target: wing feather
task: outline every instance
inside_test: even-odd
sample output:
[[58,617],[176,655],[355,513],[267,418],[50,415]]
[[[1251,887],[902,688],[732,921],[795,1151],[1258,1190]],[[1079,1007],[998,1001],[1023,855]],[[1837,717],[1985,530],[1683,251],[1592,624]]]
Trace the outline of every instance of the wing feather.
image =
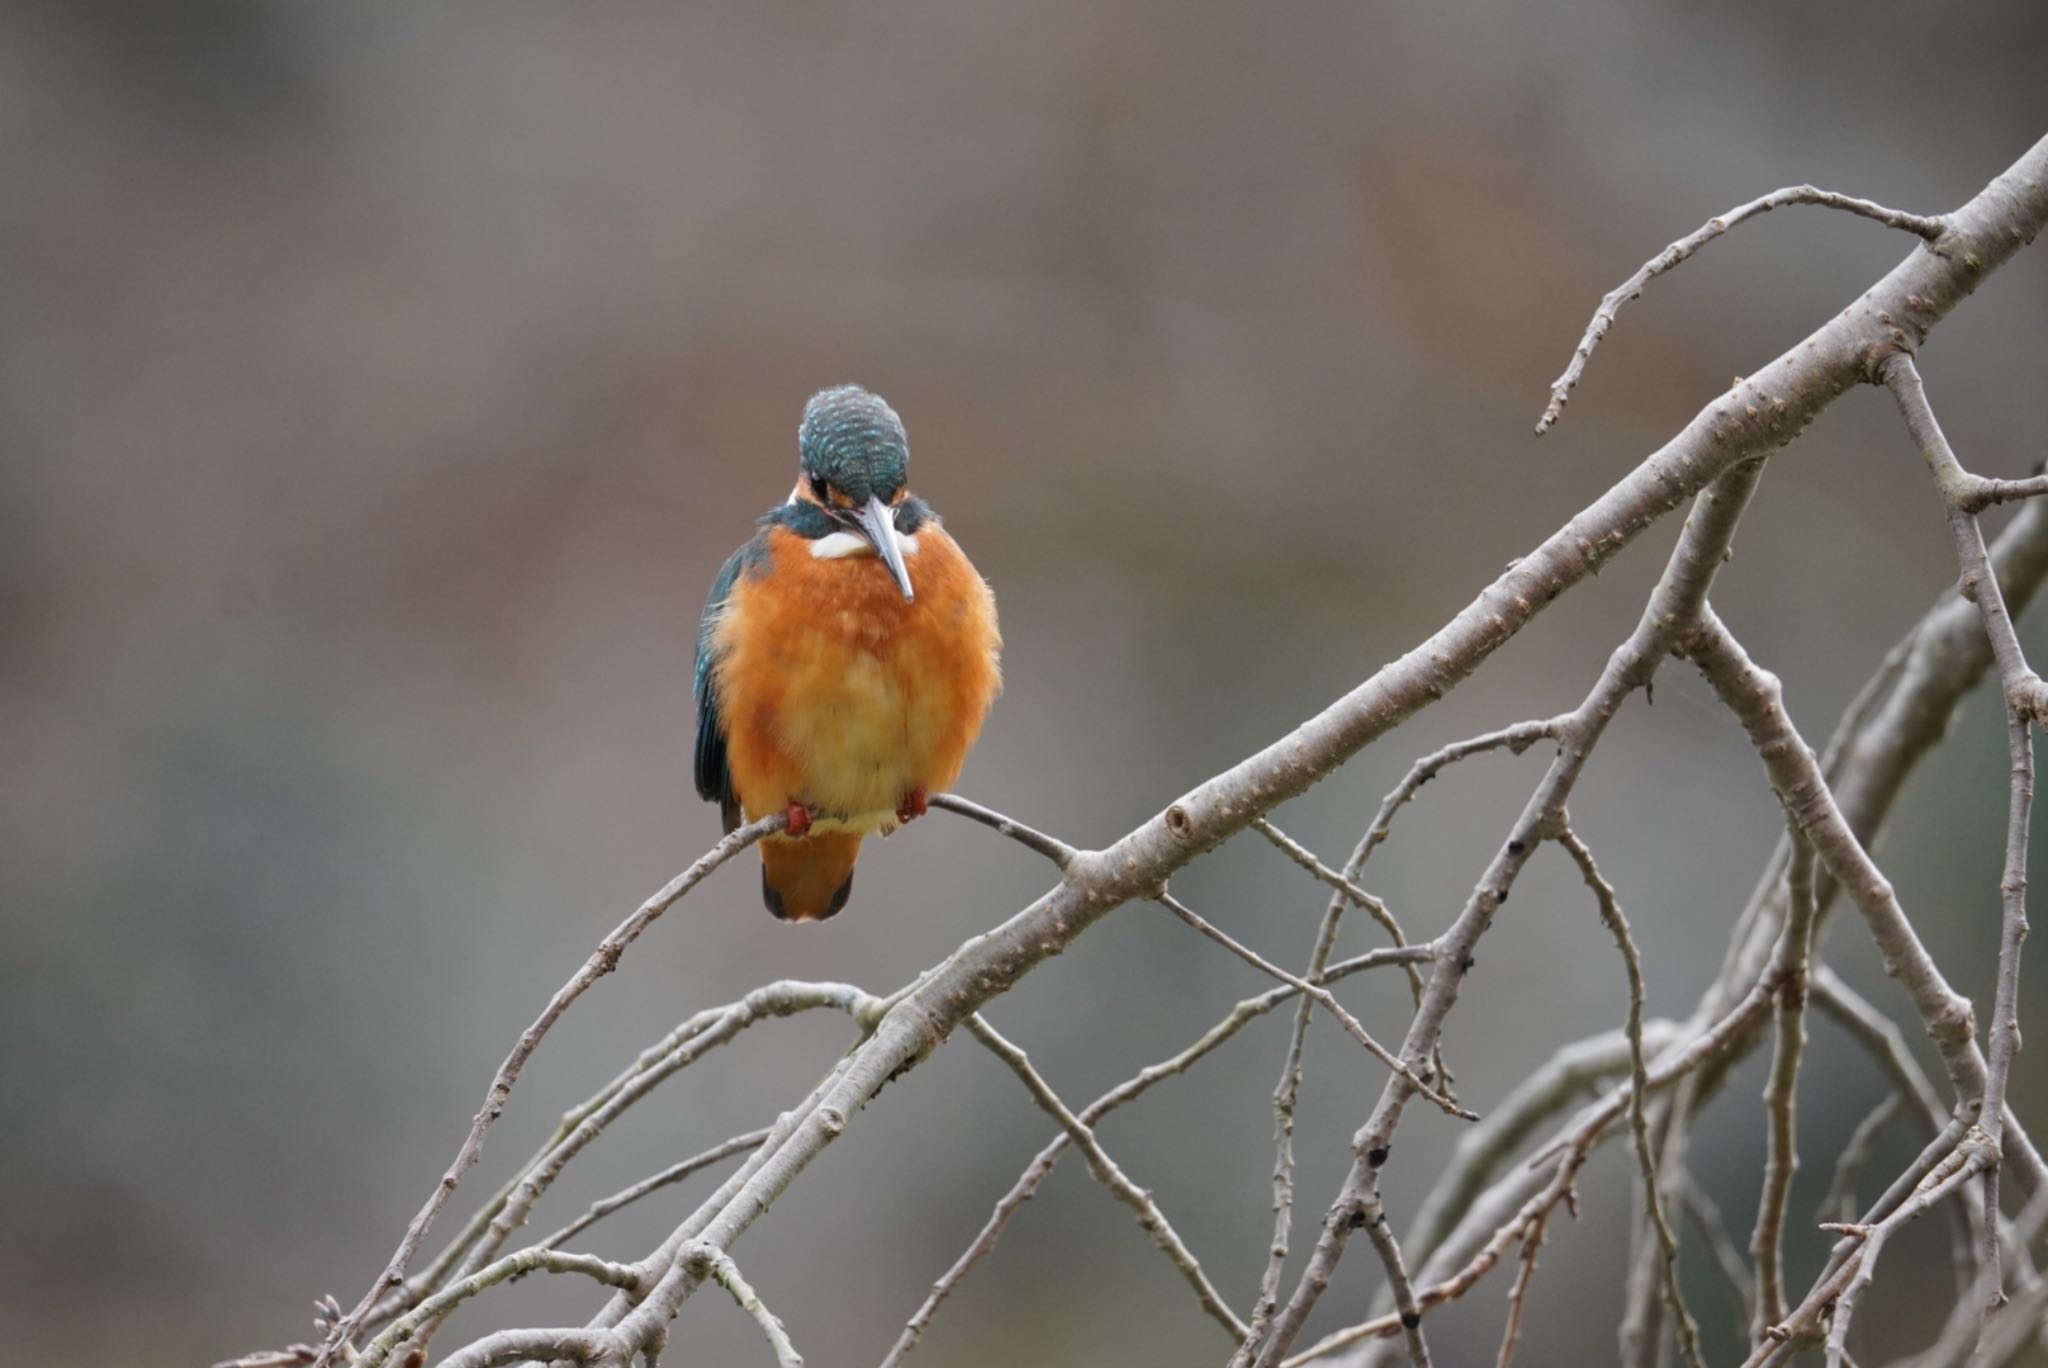
[[766,546],[759,536],[736,551],[724,564],[712,585],[699,626],[695,658],[693,690],[697,706],[697,730],[694,752],[694,783],[700,798],[719,803],[724,829],[729,833],[739,825],[740,810],[728,765],[725,723],[720,710],[716,670],[718,659],[713,632],[726,610],[731,593],[742,573],[758,561]]

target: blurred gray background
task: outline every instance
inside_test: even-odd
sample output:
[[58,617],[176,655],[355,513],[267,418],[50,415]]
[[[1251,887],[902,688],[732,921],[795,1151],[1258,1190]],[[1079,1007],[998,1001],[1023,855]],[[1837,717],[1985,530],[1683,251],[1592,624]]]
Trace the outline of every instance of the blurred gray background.
[[[0,1360],[51,1365],[199,1362],[307,1336],[313,1294],[359,1295],[451,1154],[505,1048],[597,938],[717,835],[689,780],[691,633],[713,571],[789,484],[804,397],[849,379],[887,394],[909,423],[915,480],[997,589],[1008,682],[961,789],[1082,844],[1108,841],[1409,646],[1728,384],[1818,324],[1912,245],[1865,221],[1790,209],[1721,241],[1625,314],[1555,436],[1528,433],[1598,296],[1664,243],[1729,205],[1803,179],[1929,213],[1959,204],[2048,128],[2048,12],[2039,5],[1483,4],[160,5],[104,1],[0,11],[0,1081],[3,1085]],[[665,920],[542,1048],[462,1199],[488,1188],[619,1064],[682,1016],[779,976],[845,978],[885,992],[1043,890],[1046,870],[995,836],[941,815],[870,848],[848,913],[822,928],[777,925],[737,867]],[[1001,1066],[961,1042],[888,1091],[745,1241],[738,1258],[815,1364],[871,1363],[1050,1130]],[[1716,599],[1818,739],[1887,645],[1953,574],[1942,519],[1886,399],[1852,393],[1772,469]],[[1780,826],[1758,768],[1699,680],[1675,667],[1626,710],[1573,804],[1645,945],[1652,1013],[1689,1009]],[[1124,1211],[1067,1164],[940,1318],[919,1357],[933,1365],[1194,1365],[1221,1361],[1220,1341]],[[1075,1103],[1188,1040],[1262,982],[1154,909],[1123,909],[991,1012]],[[1267,1236],[1268,1096],[1285,1036],[1278,1016],[1105,1127],[1105,1142],[1161,1200],[1231,1298],[1248,1306]],[[1622,1021],[1614,952],[1565,862],[1545,856],[1487,942],[1448,1042],[1467,1100],[1484,1111],[1560,1042]],[[1459,692],[1279,816],[1335,859],[1413,756],[1449,738],[1570,705],[1631,621],[1674,529],[1666,526],[1544,616]],[[1980,697],[1916,784],[1882,854],[1958,986],[1989,1000],[2004,784],[2000,722]],[[836,1058],[847,1028],[822,1018],[767,1024],[666,1089],[578,1165],[536,1218],[545,1230],[655,1166],[772,1118]],[[2035,248],[1954,314],[1925,355],[1929,390],[1967,461],[2009,475],[2048,453],[2048,254]],[[1447,923],[1535,777],[1536,759],[1475,761],[1405,814],[1371,879],[1420,936]],[[1531,1310],[1525,1362],[1611,1356],[1628,1158],[1609,1151],[1590,1169],[1583,1220],[1553,1230]],[[1304,958],[1323,897],[1254,836],[1176,881],[1193,905],[1284,962]],[[1311,1230],[1382,1073],[1327,1031],[1314,1040],[1301,1127],[1302,1222]],[[1875,1071],[1818,1023],[1794,1221],[1804,1231],[1844,1135],[1880,1095]],[[1746,1229],[1763,1152],[1752,1066],[1712,1110],[1695,1156],[1703,1181]],[[708,1297],[678,1323],[679,1362],[761,1362],[753,1327]],[[1506,1285],[1499,1277],[1431,1324],[1441,1362],[1490,1357]],[[1455,1131],[1413,1108],[1389,1179],[1397,1214],[1412,1213]],[[486,1296],[449,1333],[587,1312],[588,1294],[527,1284]],[[1858,1316],[1866,1363],[1930,1333],[1903,1290]],[[1947,1235],[1932,1221],[1887,1251],[1895,1288],[1940,1284]],[[597,1228],[593,1249],[637,1256],[699,1185]],[[1829,955],[1889,1009],[1901,1006],[1846,916]],[[1374,1030],[1398,1034],[1406,989],[1386,978],[1347,992]],[[1727,1300],[1695,1256],[1689,1285],[1718,1355],[1731,1349]],[[1313,1328],[1360,1313],[1378,1281],[1355,1254]],[[2040,1053],[2023,1056],[2018,1108],[2045,1127]],[[1799,1234],[1792,1273],[1810,1277],[1822,1246]]]

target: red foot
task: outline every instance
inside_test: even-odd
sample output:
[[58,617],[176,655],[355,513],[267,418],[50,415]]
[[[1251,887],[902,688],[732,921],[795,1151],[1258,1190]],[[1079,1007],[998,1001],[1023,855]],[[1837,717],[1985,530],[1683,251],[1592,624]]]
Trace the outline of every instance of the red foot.
[[801,804],[792,801],[786,808],[786,834],[791,837],[804,837],[808,832],[812,823],[812,815],[809,809]]
[[927,796],[922,789],[914,789],[906,797],[895,813],[900,823],[906,823],[925,814],[928,810]]

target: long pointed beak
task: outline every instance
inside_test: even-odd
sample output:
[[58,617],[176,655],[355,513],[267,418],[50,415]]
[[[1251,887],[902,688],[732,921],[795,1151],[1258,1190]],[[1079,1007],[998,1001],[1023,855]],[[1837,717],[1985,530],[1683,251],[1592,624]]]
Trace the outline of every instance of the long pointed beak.
[[894,525],[894,511],[876,496],[872,497],[856,514],[861,533],[876,550],[899,587],[906,602],[914,601],[914,593],[909,573],[898,545]]

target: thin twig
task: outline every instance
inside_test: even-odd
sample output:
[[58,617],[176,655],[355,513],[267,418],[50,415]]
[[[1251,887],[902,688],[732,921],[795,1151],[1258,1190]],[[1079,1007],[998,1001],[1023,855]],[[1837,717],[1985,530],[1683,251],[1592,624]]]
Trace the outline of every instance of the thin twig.
[[1895,211],[1870,201],[1821,190],[1808,184],[1781,188],[1708,220],[1701,228],[1669,245],[1603,298],[1565,370],[1552,385],[1550,400],[1534,431],[1543,436],[1558,420],[1593,351],[1613,325],[1622,306],[1639,297],[1650,280],[1684,262],[1711,241],[1749,218],[1789,205],[1809,204],[1843,210],[1914,234],[1931,243],[1941,237],[1948,227],[1945,219]]
[[759,1327],[775,1355],[778,1368],[803,1368],[804,1360],[792,1344],[781,1322],[767,1307],[741,1274],[735,1262],[723,1251],[701,1243],[686,1247],[682,1261],[701,1276],[708,1277],[726,1289],[736,1303]]
[[1503,748],[1519,756],[1538,740],[1556,737],[1562,718],[1524,722],[1447,745],[1417,760],[1393,790],[1386,796],[1367,831],[1359,853],[1354,858],[1354,866],[1361,868],[1377,847],[1387,839],[1394,816],[1428,782],[1449,765],[1476,755]]
[[1331,1013],[1344,1029],[1423,1097],[1448,1114],[1462,1120],[1476,1121],[1480,1118],[1430,1086],[1404,1062],[1376,1041],[1356,1018],[1326,990],[1275,965],[1196,914],[1163,888],[1152,898],[1192,928],[1266,974],[1295,988]]
[[2000,504],[2035,498],[2048,493],[2048,474],[2038,474],[2018,480],[1978,477],[1971,488],[1962,495],[1960,502],[1966,512],[1976,513]]
[[542,1247],[557,1247],[605,1217],[656,1191],[680,1182],[697,1172],[732,1156],[758,1147],[770,1135],[767,1127],[728,1139],[714,1147],[682,1161],[593,1204],[587,1211],[543,1240]]
[[[1618,1368],[1662,1368],[1667,1361],[1663,1346],[1667,1298],[1662,1245],[1647,1202],[1643,1200],[1640,1165],[1631,1184],[1636,1200],[1627,1258],[1628,1270],[1623,1282],[1623,1308],[1617,1327]],[[1681,1224],[1679,1192],[1693,1181],[1688,1164],[1691,1118],[1698,1109],[1713,1073],[1704,1069],[1681,1081],[1668,1095],[1646,1101],[1645,1114],[1659,1179],[1659,1196],[1675,1237]]]
[[[2001,886],[2002,908],[1999,967],[1989,1034],[1989,1060],[1980,1122],[1995,1149],[2003,1144],[2006,1095],[2013,1059],[2020,1046],[2018,1003],[2021,949],[2029,930],[2026,908],[2028,841],[2034,790],[2033,737],[2028,718],[2017,706],[2006,711],[2011,771],[2007,842]],[[1985,1217],[1980,1234],[1978,1303],[1987,1313],[2005,1301],[1999,1240],[2000,1184],[1998,1165],[1987,1166],[1982,1179]]]
[[1656,1231],[1662,1254],[1664,1297],[1676,1321],[1679,1346],[1690,1368],[1704,1368],[1696,1324],[1684,1302],[1678,1279],[1678,1241],[1663,1208],[1662,1185],[1645,1113],[1648,1090],[1648,1067],[1643,1048],[1644,986],[1639,955],[1613,886],[1602,875],[1591,852],[1560,811],[1552,838],[1570,855],[1595,898],[1600,915],[1623,958],[1629,991],[1627,1030],[1630,1047],[1632,1085],[1629,1096],[1629,1120],[1637,1154],[1646,1211]]
[[956,794],[944,793],[932,796],[927,800],[930,807],[951,812],[987,826],[1043,856],[1064,872],[1077,854],[1075,847]]
[[[1296,1109],[1304,1071],[1307,1041],[1315,1004],[1304,996],[1297,1005],[1280,1076],[1272,1095],[1274,1161],[1270,1181],[1272,1229],[1265,1265],[1259,1280],[1249,1331],[1229,1361],[1228,1368],[1244,1368],[1278,1307],[1278,1291],[1290,1249],[1294,1194],[1294,1133]],[[1333,951],[1349,897],[1341,890],[1329,898],[1303,975],[1307,981],[1324,982],[1327,959]],[[1420,999],[1420,974],[1412,965],[1407,968],[1412,992]],[[1397,925],[1394,932],[1397,944],[1402,940]]]
[[[1824,964],[1816,964],[1811,985],[1815,1002],[1846,1033],[1869,1052],[1893,1088],[1893,1094],[1906,1104],[1925,1142],[1932,1143],[1953,1123],[1897,1025]],[[1983,1215],[1980,1195],[1968,1194],[1952,1208],[1955,1251],[1952,1264],[1960,1286],[1966,1288],[1974,1278],[1977,1238]],[[1845,1209],[1853,1216],[1854,1206]]]
[[1963,468],[1935,418],[1915,364],[1909,354],[1900,350],[1888,356],[1879,369],[1948,507],[1949,519],[1958,560],[1962,595],[1975,604],[1990,642],[2008,705],[2028,721],[2048,716],[2048,685],[2027,665],[1972,509],[1967,505],[1973,490],[1986,483]]
[[1793,1177],[1799,1165],[1795,1139],[1795,1109],[1799,1066],[1805,1043],[1805,1015],[1812,936],[1816,918],[1814,879],[1815,859],[1812,844],[1795,832],[1794,853],[1788,876],[1788,917],[1786,935],[1791,952],[1787,974],[1778,989],[1773,1059],[1765,1090],[1767,1153],[1758,1213],[1751,1244],[1758,1293],[1755,1322],[1750,1329],[1752,1342],[1784,1317],[1783,1232]]
[[1689,1175],[1680,1187],[1679,1198],[1695,1228],[1705,1242],[1732,1294],[1736,1310],[1735,1320],[1739,1336],[1746,1338],[1750,1332],[1752,1310],[1756,1301],[1756,1285],[1753,1275],[1724,1220],[1718,1206]]
[[1383,900],[1358,885],[1344,874],[1328,867],[1309,849],[1294,840],[1267,818],[1254,819],[1252,827],[1299,866],[1367,912],[1387,931],[1397,945],[1407,944],[1406,935]]
[[1810,987],[1814,1003],[1841,1029],[1868,1052],[1898,1097],[1907,1104],[1922,1136],[1932,1139],[1950,1119],[1934,1088],[1899,1028],[1825,963],[1814,964]]
[[[1271,1180],[1273,1231],[1256,1297],[1250,1331],[1230,1362],[1229,1368],[1245,1368],[1278,1307],[1278,1292],[1290,1248],[1294,1192],[1294,1129],[1296,1108],[1304,1073],[1307,1039],[1315,1004],[1305,996],[1298,1007],[1272,1100],[1274,1160]],[[1371,850],[1370,833],[1361,838],[1343,872],[1333,870],[1265,817],[1253,825],[1280,850],[1335,891],[1320,921],[1304,976],[1310,982],[1323,982],[1324,967],[1333,951],[1347,902],[1363,906],[1400,946],[1406,943],[1405,932],[1383,903],[1354,882]],[[1406,970],[1413,999],[1419,1006],[1423,991],[1422,974],[1411,964]],[[1448,1091],[1450,1079],[1439,1052],[1434,1058],[1434,1079]]]
[[[1872,1110],[1859,1121],[1837,1158],[1828,1190],[1819,1207],[1820,1221],[1846,1222],[1853,1220],[1856,1210],[1856,1186],[1862,1170],[1872,1156],[1878,1135],[1900,1108],[1901,1101],[1899,1093],[1889,1091]],[[1782,1318],[1782,1292],[1780,1312],[1770,1323]]]
[[1150,1195],[1129,1179],[1102,1147],[1089,1125],[1072,1112],[1031,1064],[1025,1052],[1001,1035],[978,1012],[966,1018],[966,1027],[976,1038],[1016,1073],[1039,1106],[1058,1122],[1081,1151],[1098,1181],[1136,1214],[1138,1222],[1193,1289],[1204,1311],[1223,1328],[1234,1344],[1242,1340],[1249,1329],[1228,1306],[1210,1282],[1199,1263]]
[[1496,1368],[1510,1368],[1521,1335],[1527,1294],[1537,1266],[1537,1257],[1547,1229],[1547,1221],[1539,1219],[1522,1236],[1516,1276],[1507,1295],[1507,1314],[1500,1347],[1496,1357]]

